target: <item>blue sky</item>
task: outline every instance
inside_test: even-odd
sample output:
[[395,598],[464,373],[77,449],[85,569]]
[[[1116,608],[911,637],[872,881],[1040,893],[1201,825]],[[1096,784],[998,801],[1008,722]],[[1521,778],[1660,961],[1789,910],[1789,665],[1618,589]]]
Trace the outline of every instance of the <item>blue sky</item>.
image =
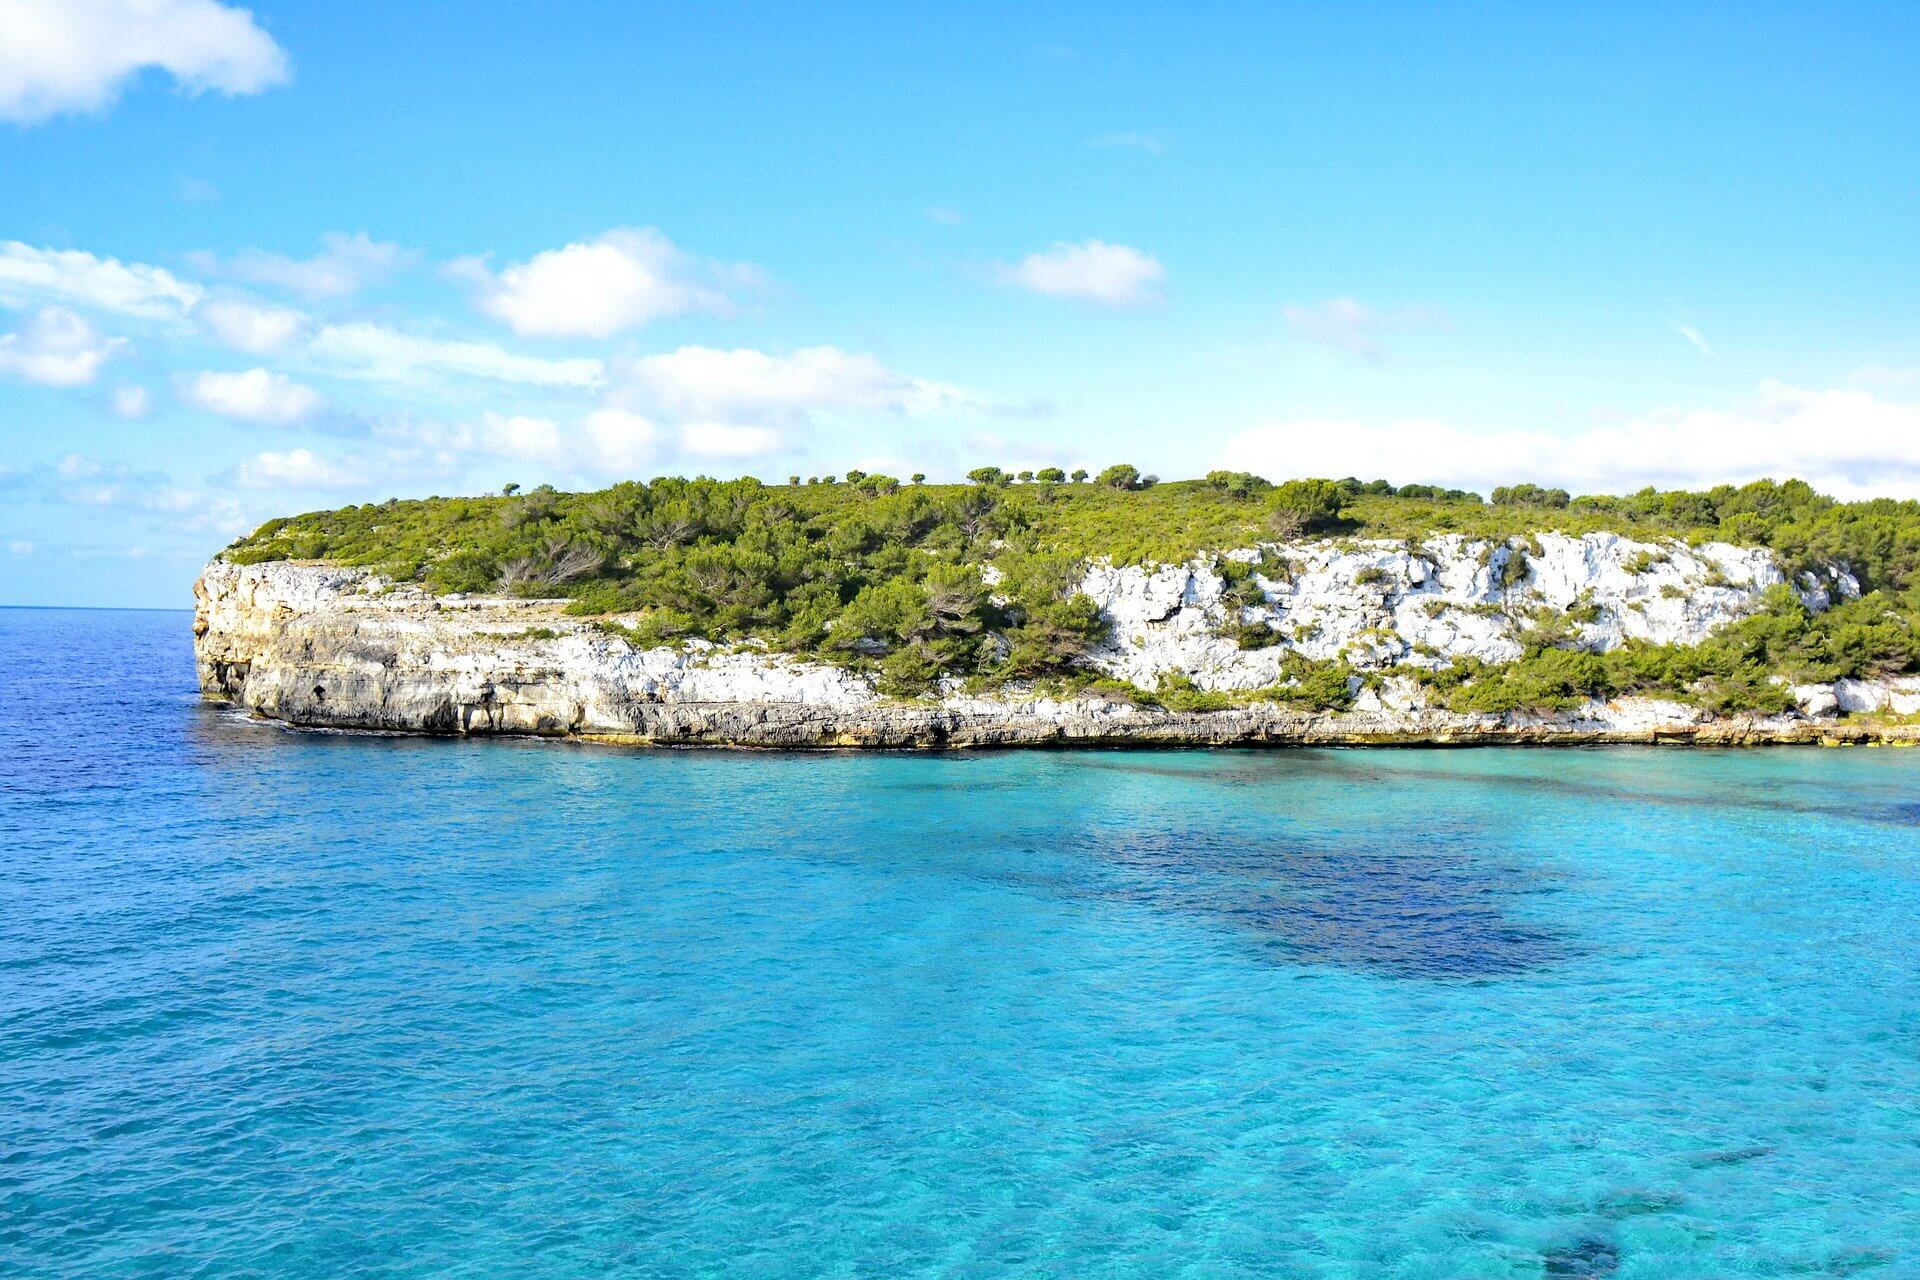
[[977,464],[1096,466],[1123,459],[1170,477],[1221,467],[1486,486],[1530,478],[1592,491],[1799,474],[1839,494],[1920,496],[1920,101],[1911,81],[1920,17],[1914,6],[831,6],[474,5],[381,7],[181,0],[0,0],[0,603],[181,604],[199,564],[237,533],[274,514],[381,498],[681,473],[783,477],[867,467],[951,477]]

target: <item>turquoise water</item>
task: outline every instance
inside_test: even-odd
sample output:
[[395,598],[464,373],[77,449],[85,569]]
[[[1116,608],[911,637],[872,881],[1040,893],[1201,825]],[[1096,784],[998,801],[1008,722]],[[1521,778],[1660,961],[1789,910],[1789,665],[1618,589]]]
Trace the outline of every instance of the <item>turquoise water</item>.
[[1887,751],[1316,751],[773,756],[290,733],[196,705],[184,615],[8,611],[0,626],[0,1274],[28,1276],[1727,1276],[1920,1276],[1920,753]]

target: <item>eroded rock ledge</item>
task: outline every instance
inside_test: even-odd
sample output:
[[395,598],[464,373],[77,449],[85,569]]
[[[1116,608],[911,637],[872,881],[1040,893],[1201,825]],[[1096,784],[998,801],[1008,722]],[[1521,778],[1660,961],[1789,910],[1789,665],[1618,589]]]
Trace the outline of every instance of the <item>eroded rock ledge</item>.
[[[1395,544],[1299,547],[1289,580],[1265,583],[1273,620],[1295,619],[1302,649],[1360,642],[1375,647],[1382,688],[1362,691],[1350,712],[1306,712],[1271,702],[1212,712],[1175,712],[1092,695],[1063,699],[1011,692],[980,698],[957,690],[924,702],[884,699],[860,674],[749,648],[640,649],[545,600],[439,597],[384,583],[363,571],[313,563],[210,564],[196,584],[196,655],[203,694],[292,725],[460,735],[522,734],[641,744],[689,744],[792,748],[1143,744],[1696,743],[1920,741],[1920,728],[1897,720],[1920,712],[1920,678],[1797,687],[1798,713],[1714,718],[1679,702],[1630,697],[1554,714],[1461,715],[1425,704],[1419,685],[1392,670],[1467,654],[1498,659],[1514,641],[1511,603],[1547,608],[1582,601],[1595,648],[1629,637],[1695,642],[1780,576],[1763,554],[1736,548],[1656,549],[1665,559],[1646,567],[1646,546],[1603,534],[1580,539],[1544,535],[1525,586],[1501,585],[1499,553],[1454,539],[1411,550]],[[1130,679],[1180,671],[1203,689],[1248,689],[1269,681],[1273,650],[1243,651],[1220,637],[1222,579],[1201,562],[1188,566],[1089,570],[1086,588],[1116,625],[1095,666]],[[1848,582],[1801,583],[1802,592],[1847,591]]]

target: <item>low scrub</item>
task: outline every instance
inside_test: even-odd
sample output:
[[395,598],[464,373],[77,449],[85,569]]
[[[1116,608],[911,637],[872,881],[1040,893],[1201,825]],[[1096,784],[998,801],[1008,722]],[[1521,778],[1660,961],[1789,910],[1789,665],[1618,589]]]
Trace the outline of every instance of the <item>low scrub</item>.
[[[1088,559],[1169,563],[1295,537],[1338,536],[1416,541],[1449,531],[1509,547],[1499,574],[1510,587],[1526,580],[1528,538],[1545,529],[1767,546],[1790,574],[1847,565],[1869,594],[1819,616],[1777,601],[1694,650],[1625,649],[1602,657],[1552,642],[1499,672],[1461,668],[1433,679],[1448,699],[1470,709],[1568,705],[1584,698],[1657,688],[1718,708],[1763,709],[1784,697],[1766,676],[1821,678],[1911,670],[1920,658],[1913,641],[1920,604],[1920,503],[1883,500],[1839,504],[1797,481],[1679,492],[1576,496],[1524,484],[1497,491],[1494,505],[1461,490],[1360,480],[1294,479],[1276,485],[1248,473],[1217,471],[1200,480],[1159,482],[1124,463],[1097,473],[978,468],[969,484],[915,484],[861,472],[771,486],[756,481],[664,478],[573,494],[546,487],[491,496],[395,500],[272,520],[226,550],[229,561],[323,560],[365,567],[436,592],[503,593],[567,599],[570,613],[619,620],[619,634],[637,644],[746,640],[872,671],[891,691],[922,692],[947,675],[988,682],[1074,675],[1107,632],[1093,601],[1075,591]],[[1293,679],[1313,705],[1341,706],[1348,684],[1318,666]],[[1222,561],[1235,607],[1261,603],[1252,567]],[[1236,630],[1247,647],[1286,643],[1288,637],[1261,622]],[[1259,568],[1272,581],[1288,576],[1289,565],[1269,555]],[[990,565],[1002,576],[990,590],[981,577]]]

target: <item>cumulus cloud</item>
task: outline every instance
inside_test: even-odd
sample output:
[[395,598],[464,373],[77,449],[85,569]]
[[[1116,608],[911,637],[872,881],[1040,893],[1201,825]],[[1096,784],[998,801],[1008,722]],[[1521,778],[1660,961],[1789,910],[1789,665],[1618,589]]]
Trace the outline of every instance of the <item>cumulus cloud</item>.
[[654,424],[643,416],[623,410],[603,409],[590,413],[578,423],[564,424],[552,419],[526,415],[486,414],[477,424],[442,430],[422,437],[486,458],[536,463],[573,476],[631,478],[635,469],[656,459],[659,434]]
[[257,249],[245,250],[224,260],[202,251],[188,256],[195,270],[240,281],[282,289],[314,302],[348,297],[395,270],[413,261],[417,255],[395,243],[372,240],[364,231],[351,234],[331,232],[321,236],[321,251],[308,258],[298,258]]
[[395,420],[374,424],[369,439],[332,457],[306,447],[255,452],[215,477],[216,482],[230,488],[267,491],[288,490],[322,491],[367,496],[411,485],[454,482],[477,460],[491,455],[480,445],[477,428]]
[[483,449],[492,456],[515,460],[556,463],[567,461],[565,436],[559,424],[553,420],[527,415],[484,415],[478,435]]
[[803,348],[783,357],[748,348],[727,350],[687,345],[670,353],[648,356],[624,364],[620,372],[626,386],[673,415],[721,418],[783,416],[822,410],[855,409],[907,414],[928,412],[969,403],[971,398],[955,387],[899,374],[870,354],[850,353],[833,346]]
[[637,411],[670,424],[679,451],[707,458],[739,459],[776,453],[822,419],[839,412],[908,417],[993,408],[956,386],[901,374],[871,355],[828,346],[804,348],[782,356],[756,350],[688,346],[618,364],[612,382],[612,405]]
[[308,347],[308,354],[349,376],[396,383],[415,381],[424,375],[447,374],[531,386],[589,388],[601,384],[606,373],[600,360],[588,358],[553,359],[524,356],[485,342],[422,337],[368,322],[323,327]]
[[533,465],[554,476],[590,481],[631,478],[656,459],[658,434],[652,423],[640,416],[619,410],[598,410],[570,424],[536,415],[489,413],[472,422],[455,423],[398,419],[372,421],[366,442],[331,457],[305,447],[257,452],[224,472],[218,480],[231,487],[254,490],[303,490],[364,494],[405,484],[452,481],[481,464],[507,462]]
[[453,423],[397,418],[368,422],[365,442],[331,457],[306,448],[257,452],[219,477],[231,487],[262,490],[299,489],[366,493],[398,483],[452,480],[488,463],[526,464],[553,478],[588,484],[635,478],[667,457],[680,454],[709,458],[738,459],[766,454],[783,446],[781,435],[769,428],[727,423],[684,425],[670,430],[631,410],[607,407],[565,420],[529,414],[487,413],[472,421]]
[[0,335],[0,373],[48,386],[69,387],[92,383],[106,361],[126,344],[124,339],[104,337],[79,314],[60,308],[43,308],[15,333]]
[[334,457],[299,449],[262,452],[226,473],[226,482],[246,489],[299,488],[365,492],[403,479],[436,481],[466,474],[481,465],[503,462],[527,464],[556,479],[600,482],[634,477],[675,457],[737,461],[782,452],[827,412],[856,411],[906,417],[980,404],[957,388],[897,373],[872,356],[818,346],[780,357],[757,351],[684,347],[677,351],[623,363],[610,381],[607,401],[579,418],[493,412],[456,424],[400,417],[357,420],[365,441]]
[[467,285],[476,308],[524,336],[605,338],[664,317],[694,313],[724,315],[735,309],[727,290],[756,287],[763,279],[757,267],[706,262],[680,250],[655,228],[620,228],[588,241],[571,243],[494,272],[482,258],[461,258],[448,265],[449,274]]
[[1446,322],[1444,315],[1431,309],[1415,308],[1382,311],[1369,307],[1350,297],[1338,297],[1307,305],[1288,305],[1283,310],[1283,319],[1289,331],[1297,338],[1335,349],[1372,363],[1384,361],[1388,354],[1383,344],[1384,334],[1396,331],[1408,331],[1441,326]]
[[1260,426],[1233,437],[1222,454],[1221,465],[1275,477],[1390,473],[1395,481],[1433,483],[1487,491],[1493,486],[1525,481],[1562,486],[1577,492],[1627,492],[1646,486],[1697,487],[1767,478],[1803,478],[1820,490],[1845,498],[1880,496],[1920,498],[1920,405],[1888,401],[1860,389],[1807,390],[1769,380],[1750,401],[1724,408],[1664,411],[1567,435],[1533,431],[1475,432],[1428,419],[1380,423],[1346,420],[1297,420]]
[[679,447],[685,453],[698,457],[725,460],[743,460],[777,453],[787,445],[783,434],[770,427],[726,422],[697,422],[683,425],[678,432]]
[[240,372],[202,371],[187,381],[181,389],[182,400],[208,411],[237,420],[268,425],[290,425],[308,418],[323,406],[324,400],[320,393],[279,373],[257,368]]
[[369,469],[353,463],[344,465],[326,459],[305,447],[284,451],[263,451],[243,460],[222,477],[227,483],[250,489],[309,489],[332,490],[362,487],[375,478]]
[[231,95],[254,94],[289,80],[288,57],[247,11],[208,0],[0,0],[0,119],[29,125],[62,113],[96,111],[111,106],[127,81],[146,68],[156,68],[171,75],[183,91],[193,94],[214,91]]
[[160,267],[99,257],[85,251],[41,249],[16,241],[0,242],[0,304],[22,306],[41,301],[78,305],[139,319],[180,319],[200,301],[205,291],[198,285],[181,280]]
[[1853,371],[1849,376],[1849,381],[1864,386],[1883,388],[1894,388],[1910,386],[1920,382],[1920,369],[1882,366],[1864,366]]
[[1079,243],[1057,242],[1045,251],[1030,254],[1015,264],[1000,264],[996,270],[1000,281],[1044,296],[1082,301],[1106,307],[1121,308],[1148,305],[1161,301],[1166,269],[1156,259],[1137,249],[1094,239]]
[[206,302],[197,309],[196,317],[204,329],[217,340],[230,347],[250,354],[263,355],[282,351],[299,338],[307,323],[306,315],[294,309],[261,304],[238,298],[217,298]]
[[602,471],[631,478],[656,459],[659,442],[659,430],[653,422],[642,415],[618,409],[601,409],[588,414],[582,426],[594,456]]
[[126,464],[69,453],[51,467],[38,467],[20,479],[30,492],[42,500],[73,506],[127,512],[151,518],[155,527],[184,532],[214,531],[229,535],[241,531],[244,524],[239,507],[229,499],[175,484],[164,472],[138,470]]

